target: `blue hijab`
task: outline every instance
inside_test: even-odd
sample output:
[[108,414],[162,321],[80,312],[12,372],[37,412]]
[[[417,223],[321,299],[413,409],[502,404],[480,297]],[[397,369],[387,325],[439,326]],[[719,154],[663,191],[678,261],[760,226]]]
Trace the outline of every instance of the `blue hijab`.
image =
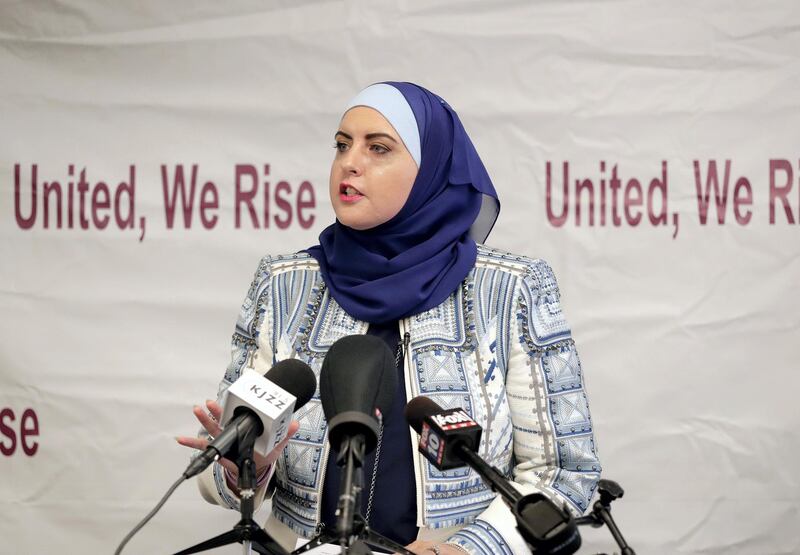
[[[323,278],[333,297],[344,310],[355,318],[372,323],[385,323],[422,312],[438,305],[457,289],[474,265],[477,252],[476,241],[483,242],[490,232],[499,212],[499,200],[487,172],[455,111],[440,97],[417,85],[405,82],[384,82],[399,91],[398,102],[407,102],[416,121],[419,136],[418,173],[406,203],[398,213],[387,222],[366,230],[355,230],[336,222],[322,231],[319,237],[320,244],[306,250],[319,263]],[[393,124],[400,135],[404,134],[386,113],[388,107],[369,106],[378,110]],[[394,106],[407,111],[407,106]]]

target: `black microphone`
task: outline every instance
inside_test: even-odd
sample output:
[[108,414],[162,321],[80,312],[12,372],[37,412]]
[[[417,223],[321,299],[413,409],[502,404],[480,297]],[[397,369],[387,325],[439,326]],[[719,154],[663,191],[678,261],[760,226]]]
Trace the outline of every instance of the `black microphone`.
[[351,335],[339,339],[330,348],[324,359],[320,375],[320,396],[324,414],[329,426],[328,439],[332,448],[338,453],[344,440],[363,434],[366,454],[376,447],[379,425],[376,410],[382,415],[388,414],[397,384],[397,371],[394,355],[381,338],[367,335]]
[[429,398],[418,395],[405,406],[405,417],[411,427],[420,435],[419,450],[438,470],[446,470],[466,465],[475,470],[490,488],[501,495],[517,518],[518,529],[534,553],[565,555],[573,553],[581,546],[581,540],[575,521],[566,509],[561,509],[541,493],[524,496],[512,486],[499,470],[489,465],[477,454],[482,428],[461,408],[445,410]]
[[247,435],[254,440],[253,450],[265,456],[285,437],[292,414],[310,400],[316,389],[316,377],[308,364],[296,359],[286,359],[278,362],[263,376],[252,370],[247,370],[228,388],[223,403],[223,414],[219,424],[225,429],[210,442],[206,449],[191,461],[183,475],[187,479],[200,473],[214,461],[237,451],[240,440]]
[[338,454],[337,465],[345,467],[341,477],[337,515],[337,535],[342,545],[346,545],[354,531],[354,518],[358,504],[363,471],[364,456],[375,449],[380,426],[377,416],[388,414],[397,384],[397,370],[393,354],[381,338],[365,335],[351,335],[337,340],[330,348],[324,359],[320,375],[320,396],[325,416],[328,422],[328,440],[331,446]]
[[459,408],[445,410],[428,397],[420,396],[413,399],[406,405],[405,416],[412,428],[420,435],[419,450],[438,470],[447,470],[465,466],[463,449],[473,453],[479,448],[482,429],[463,409]]

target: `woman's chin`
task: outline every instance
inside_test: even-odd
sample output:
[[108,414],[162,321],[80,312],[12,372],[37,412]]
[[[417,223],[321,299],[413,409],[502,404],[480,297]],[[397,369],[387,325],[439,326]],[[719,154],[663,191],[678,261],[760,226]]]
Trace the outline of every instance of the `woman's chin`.
[[374,215],[368,215],[362,214],[350,209],[356,207],[335,207],[335,211],[338,223],[354,230],[361,231],[367,230],[377,226],[388,220],[382,219]]
[[367,223],[361,222],[357,220],[337,218],[340,224],[351,229],[358,231],[362,231],[367,230],[375,226]]

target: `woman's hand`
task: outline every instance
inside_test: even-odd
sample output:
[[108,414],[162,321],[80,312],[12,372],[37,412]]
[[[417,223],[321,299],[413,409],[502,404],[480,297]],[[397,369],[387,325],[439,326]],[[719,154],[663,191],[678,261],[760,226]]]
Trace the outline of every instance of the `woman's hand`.
[[437,549],[434,549],[434,547],[438,548],[438,555],[465,555],[465,551],[446,543],[429,541],[417,540],[406,546],[406,549],[418,555],[433,555],[437,553]]
[[[193,407],[193,413],[199,422],[212,438],[217,437],[222,431],[219,421],[222,415],[222,408],[216,401],[206,400],[207,411],[198,405]],[[292,420],[289,426],[287,437],[276,446],[266,457],[255,453],[253,458],[256,465],[256,476],[260,475],[271,465],[275,462],[289,440],[297,431],[299,427],[299,422]],[[206,450],[210,440],[192,436],[179,436],[175,438],[178,443],[184,446],[200,450]],[[234,481],[238,476],[238,468],[234,462],[226,458],[220,458],[218,462],[229,471]]]

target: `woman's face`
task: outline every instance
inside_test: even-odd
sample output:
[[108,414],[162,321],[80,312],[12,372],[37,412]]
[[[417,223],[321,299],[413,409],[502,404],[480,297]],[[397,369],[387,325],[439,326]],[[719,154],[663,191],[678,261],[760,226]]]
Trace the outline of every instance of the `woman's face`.
[[337,219],[344,225],[357,230],[369,229],[390,220],[404,206],[416,177],[418,168],[415,161],[390,123],[377,111],[368,107],[356,106],[345,113],[335,136],[337,150],[330,172],[330,197]]

